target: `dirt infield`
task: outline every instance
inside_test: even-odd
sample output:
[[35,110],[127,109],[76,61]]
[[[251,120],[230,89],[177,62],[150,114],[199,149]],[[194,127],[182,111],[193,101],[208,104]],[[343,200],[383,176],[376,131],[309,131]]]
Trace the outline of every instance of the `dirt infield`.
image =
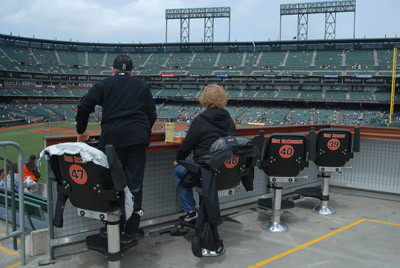
[[[64,128],[60,128],[50,127],[48,131],[45,127],[44,123],[43,125],[44,127],[42,128],[32,130],[28,130],[27,132],[34,133],[51,134],[66,135],[76,135],[76,130],[74,129]],[[182,130],[187,131],[189,124],[185,123],[177,123],[179,124],[175,124],[175,131],[179,131]],[[164,123],[156,123],[153,127],[152,132],[164,132]],[[101,132],[101,130],[95,129],[87,129],[88,133],[92,135],[99,135]],[[15,127],[13,128],[17,128],[19,127]]]
[[[75,135],[76,133],[75,129],[68,128],[64,128],[50,127],[48,131],[45,127],[46,123],[39,123],[34,125],[43,125],[43,128],[40,128],[31,130],[27,130],[27,132],[34,133],[50,134],[67,135]],[[182,131],[180,130],[187,131],[188,129],[190,124],[181,122],[177,123],[175,123],[175,131]],[[152,129],[152,132],[164,132],[165,123],[160,122],[156,122]],[[31,125],[22,125],[20,126],[16,126],[5,128],[0,128],[0,132],[4,130],[11,129],[25,128],[28,126],[33,126]],[[102,132],[98,129],[90,129],[88,130],[87,130],[89,134],[94,135],[98,135]],[[239,127],[239,125],[236,126]]]
[[[35,129],[33,130],[29,130],[26,132],[35,133],[50,134],[69,135],[76,135],[76,131],[75,129],[59,128],[54,128],[50,127],[48,131],[46,128]],[[96,135],[100,134],[101,131],[99,130],[95,130],[91,129],[87,131],[89,134]]]
[[35,123],[37,124],[27,125],[22,125],[16,126],[4,127],[0,128],[0,132],[3,131],[13,129],[26,128],[28,126],[33,126],[44,125],[47,123]]
[[[186,131],[188,130],[189,124],[187,123],[175,123],[175,131],[182,131],[180,130]],[[157,123],[153,126],[152,131],[153,132],[164,132],[165,123]]]

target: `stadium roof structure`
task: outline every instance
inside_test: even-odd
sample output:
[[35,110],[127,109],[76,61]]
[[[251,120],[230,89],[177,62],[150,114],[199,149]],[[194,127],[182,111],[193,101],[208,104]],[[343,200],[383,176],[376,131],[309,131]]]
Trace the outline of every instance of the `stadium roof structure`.
[[298,19],[297,40],[306,40],[308,35],[308,14],[314,14],[325,13],[325,32],[324,39],[335,39],[336,35],[336,13],[349,12],[354,12],[353,35],[353,40],[355,37],[355,22],[356,0],[346,0],[344,1],[337,1],[315,2],[306,3],[284,4],[280,5],[280,40],[281,38],[281,34],[282,16],[287,15],[298,15]]
[[229,18],[229,27],[228,40],[230,40],[230,19],[231,11],[230,7],[209,7],[205,8],[190,8],[170,9],[166,9],[166,42],[167,44],[168,26],[168,20],[173,19],[180,19],[180,43],[186,43],[190,42],[190,19],[197,19],[204,18],[204,42],[214,42],[214,18]]

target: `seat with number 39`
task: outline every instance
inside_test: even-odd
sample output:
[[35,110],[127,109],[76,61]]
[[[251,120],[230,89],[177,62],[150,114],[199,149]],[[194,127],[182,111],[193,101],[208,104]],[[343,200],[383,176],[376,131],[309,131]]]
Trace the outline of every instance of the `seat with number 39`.
[[[298,189],[294,192],[301,196],[306,197],[310,197],[320,199],[321,203],[313,208],[313,212],[323,215],[333,215],[336,211],[328,205],[329,198],[329,181],[332,172],[341,173],[344,166],[354,155],[354,152],[358,152],[360,148],[360,129],[357,127],[354,128],[354,140],[352,145],[352,134],[350,130],[344,129],[325,128],[318,131],[316,139],[316,143],[310,146],[310,159],[314,161],[321,173],[318,177],[323,179],[321,186]],[[313,130],[313,136],[316,134]]]
[[350,130],[344,129],[320,129],[317,134],[316,145],[316,157],[315,161],[316,165],[320,166],[329,167],[341,167],[345,165],[353,156],[352,147],[352,135]]

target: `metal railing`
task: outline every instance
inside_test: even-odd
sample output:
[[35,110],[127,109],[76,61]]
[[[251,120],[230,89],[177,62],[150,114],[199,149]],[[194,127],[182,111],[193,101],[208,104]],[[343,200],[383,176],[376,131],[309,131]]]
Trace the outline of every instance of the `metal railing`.
[[[16,251],[17,249],[17,238],[20,237],[20,249],[21,265],[26,265],[25,246],[25,231],[24,208],[24,199],[23,188],[24,190],[23,182],[24,178],[23,169],[23,154],[22,149],[19,144],[11,141],[0,142],[0,145],[3,149],[3,156],[0,156],[4,163],[4,192],[5,226],[5,235],[0,236],[0,241],[11,238],[13,238],[13,246]],[[19,221],[20,227],[18,231],[17,229],[16,217],[17,213],[16,208],[14,177],[14,170],[15,170],[13,162],[7,158],[7,146],[11,146],[15,147],[18,152],[18,189],[23,192],[19,196]],[[11,202],[12,220],[11,218],[12,232],[9,231],[10,221],[8,215],[9,214],[8,207],[8,195],[11,194]],[[8,188],[8,182],[7,176],[8,172],[7,163],[9,163],[10,175],[10,182],[12,184]],[[12,189],[10,192],[6,189]]]

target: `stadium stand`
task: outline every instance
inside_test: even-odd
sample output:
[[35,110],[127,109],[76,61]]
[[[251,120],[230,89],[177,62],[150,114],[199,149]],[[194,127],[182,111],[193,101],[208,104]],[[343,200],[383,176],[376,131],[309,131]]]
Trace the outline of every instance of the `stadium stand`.
[[165,96],[163,97],[170,96],[177,96],[179,89],[177,88],[164,88],[156,94],[159,96]]
[[290,91],[285,91],[281,90],[283,91],[279,91],[277,96],[275,97],[280,98],[291,98],[295,99],[299,97],[300,92],[296,90]]
[[372,93],[368,92],[350,92],[349,95],[351,100],[373,100],[373,98]]
[[375,53],[371,50],[363,51],[348,50],[344,53],[346,53],[346,65],[351,68],[354,69],[366,69],[370,68],[375,65],[373,53]]
[[85,59],[85,54],[86,53],[82,52],[59,51],[58,52],[58,56],[60,59],[60,64],[62,67],[62,71],[68,73],[74,73],[85,74],[86,72],[85,67],[87,67]]
[[324,69],[336,69],[341,67],[342,66],[343,58],[343,51],[339,50],[332,50],[334,51],[328,50],[326,51],[322,50],[318,50],[316,54],[315,62],[314,64],[317,68]]
[[157,109],[158,118],[170,119],[171,118],[176,119],[177,115],[178,116],[180,108],[182,107],[178,106],[172,105],[167,105],[161,104],[163,105],[158,106]]
[[37,70],[41,72],[48,72],[52,73],[53,72],[57,73],[61,73],[62,71],[59,60],[54,50],[33,48],[32,50],[33,56],[34,54],[37,60]]
[[377,92],[375,93],[376,99],[377,100],[386,101],[390,101],[391,95],[391,93],[387,92]]
[[218,58],[216,65],[223,69],[229,70],[241,68],[243,61],[245,58],[245,54],[243,53],[221,53]]
[[166,69],[171,70],[183,69],[187,68],[191,61],[194,55],[193,53],[171,53],[167,62],[165,65]]
[[182,85],[182,89],[178,92],[177,96],[188,97],[194,97],[198,96],[200,91],[198,86],[194,85]]
[[347,99],[347,95],[348,93],[347,91],[337,90],[327,90],[325,93],[325,98],[323,98],[328,100],[331,99],[343,100]]
[[308,51],[292,51],[288,52],[288,55],[285,66],[294,68],[299,69],[304,69],[309,67],[312,63],[312,61],[313,53]]
[[261,68],[268,69],[275,69],[283,64],[286,54],[286,52],[264,52],[261,56],[259,60],[258,66]]
[[314,124],[336,124],[337,122],[337,111],[333,109],[315,109],[314,112],[314,116],[313,114],[312,120]]
[[303,108],[299,109],[292,109],[288,114],[286,117],[286,123],[289,125],[301,125],[308,124],[310,120],[312,113],[311,115],[310,111]]
[[[169,119],[189,118],[198,111],[197,99],[205,85],[211,83],[221,84],[227,90],[229,98],[228,109],[236,120],[242,124],[264,123],[268,125],[279,124],[302,124],[306,122],[321,123],[384,124],[389,119],[381,113],[390,101],[391,71],[393,60],[393,47],[398,43],[397,39],[352,40],[318,41],[296,42],[237,43],[233,44],[216,43],[211,46],[204,44],[190,44],[186,46],[165,44],[88,44],[14,37],[0,35],[0,92],[1,116],[3,120],[42,118],[44,120],[75,116],[75,106],[79,100],[95,82],[111,74],[111,68],[114,57],[124,52],[132,58],[134,66],[133,72],[150,82],[160,118]],[[400,95],[397,91],[395,101],[400,101]],[[355,117],[352,111],[360,110]],[[101,118],[98,111],[94,118]]]

